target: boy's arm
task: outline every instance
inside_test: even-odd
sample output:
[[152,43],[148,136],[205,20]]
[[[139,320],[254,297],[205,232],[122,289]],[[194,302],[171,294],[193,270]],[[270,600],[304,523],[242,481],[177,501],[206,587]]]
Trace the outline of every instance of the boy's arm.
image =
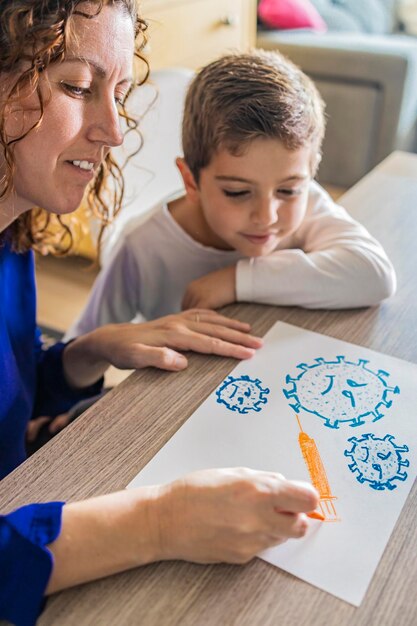
[[371,306],[392,295],[397,287],[394,269],[382,247],[368,232],[364,227],[350,217],[344,209],[334,203],[324,190],[313,182],[309,208],[304,222],[296,234],[296,247],[279,250],[267,256],[239,261],[237,265],[236,278],[237,300],[279,305],[291,305],[309,308],[341,308]]
[[97,328],[106,324],[129,322],[138,314],[137,305],[139,300],[140,280],[140,270],[132,252],[125,241],[118,249],[110,260],[101,270],[94,284],[87,303],[79,317],[66,334],[65,341],[92,331]]
[[188,285],[182,301],[182,309],[185,310],[192,308],[204,308],[215,309],[232,303],[236,301],[236,265],[234,265],[212,272],[193,281]]

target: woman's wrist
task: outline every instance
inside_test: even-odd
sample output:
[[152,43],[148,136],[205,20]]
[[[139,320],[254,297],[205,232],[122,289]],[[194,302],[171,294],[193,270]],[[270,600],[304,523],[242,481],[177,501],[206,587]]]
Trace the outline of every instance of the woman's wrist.
[[102,353],[102,344],[100,340],[100,328],[85,335],[79,337],[70,342],[63,351],[63,367],[65,376],[68,384],[74,388],[78,388],[82,389],[91,385],[101,378],[109,366],[109,362]]
[[148,486],[126,491],[126,523],[122,532],[127,538],[127,544],[126,555],[133,560],[129,567],[135,567],[167,559],[166,552],[164,545],[165,499],[164,486]]
[[181,506],[181,499],[175,488],[179,480],[172,483],[155,487],[154,499],[148,501],[148,523],[150,538],[151,536],[152,561],[159,561],[170,560],[180,558],[178,551],[178,530],[176,526],[178,520],[182,527],[186,523],[186,519],[180,514]]

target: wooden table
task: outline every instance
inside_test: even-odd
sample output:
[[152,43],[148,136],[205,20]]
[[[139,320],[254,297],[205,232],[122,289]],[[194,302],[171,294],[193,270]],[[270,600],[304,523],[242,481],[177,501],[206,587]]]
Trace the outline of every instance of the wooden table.
[[[367,626],[371,624],[400,626],[417,624],[417,487],[415,483],[363,603],[360,608],[355,608],[258,559],[245,566],[204,566],[178,562],[154,564],[60,593],[51,598],[39,622],[41,626],[94,625],[209,626],[308,625]],[[55,499],[78,499],[123,488],[165,443],[237,363],[233,360],[193,355],[188,370],[175,375],[147,369],[134,374],[1,483],[0,508],[4,512],[28,502]],[[395,153],[343,197],[342,204],[382,242],[398,271],[398,292],[394,298],[378,307],[339,311],[316,311],[255,305],[228,306],[228,312],[252,323],[254,332],[263,335],[276,320],[284,321],[417,363],[417,155]]]

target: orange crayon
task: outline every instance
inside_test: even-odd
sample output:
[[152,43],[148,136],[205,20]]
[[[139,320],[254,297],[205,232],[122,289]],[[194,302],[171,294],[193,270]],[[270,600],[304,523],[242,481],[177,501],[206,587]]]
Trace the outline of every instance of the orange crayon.
[[325,516],[318,512],[314,511],[306,514],[309,518],[318,520],[323,521],[325,521]]

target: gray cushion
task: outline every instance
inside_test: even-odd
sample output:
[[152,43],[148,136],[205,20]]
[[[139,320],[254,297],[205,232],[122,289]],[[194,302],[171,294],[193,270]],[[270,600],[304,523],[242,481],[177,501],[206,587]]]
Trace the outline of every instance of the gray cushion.
[[396,24],[395,15],[395,6],[396,0],[311,0],[326,23],[330,31],[381,33],[392,32]]
[[381,35],[358,33],[349,34],[338,32],[322,34],[307,32],[270,31],[258,34],[257,47],[268,49],[278,49],[290,58],[314,79],[328,106],[329,121],[324,146],[324,157],[320,172],[323,181],[349,186],[394,149],[417,149],[415,133],[417,113],[417,38],[399,34]]

